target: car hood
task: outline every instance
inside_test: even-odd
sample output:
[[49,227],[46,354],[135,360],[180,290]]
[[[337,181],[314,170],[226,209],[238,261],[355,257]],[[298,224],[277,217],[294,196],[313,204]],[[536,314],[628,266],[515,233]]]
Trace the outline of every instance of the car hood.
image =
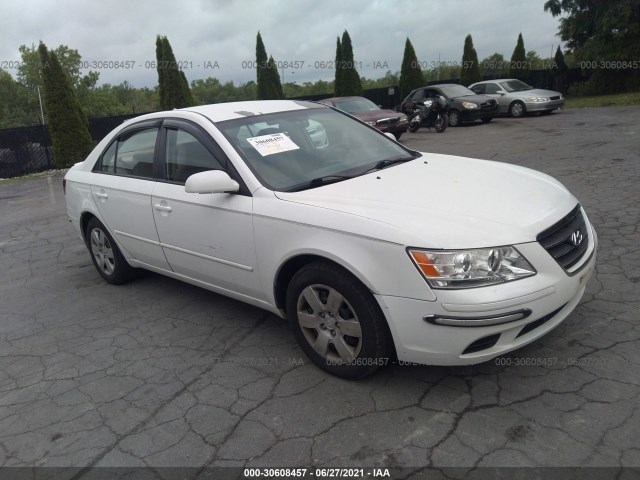
[[452,100],[455,101],[460,102],[464,101],[471,102],[479,104],[490,101],[495,100],[495,99],[489,96],[485,95],[465,95],[467,96],[453,97]]
[[372,122],[376,122],[385,119],[393,119],[405,116],[404,113],[397,112],[392,110],[381,109],[381,110],[370,111],[356,112],[351,112],[351,116],[352,115],[364,121]]
[[533,89],[517,92],[513,92],[515,95],[523,97],[535,96],[538,97],[542,96],[546,97],[555,96],[559,96],[562,94],[559,92],[543,89]]
[[[424,153],[422,157],[412,161],[348,180],[300,192],[276,192],[276,196],[282,200],[343,213],[371,220],[372,222],[350,221],[348,217],[336,218],[336,223],[327,227],[409,245],[436,248],[471,248],[523,243],[535,241],[537,234],[567,214],[578,203],[574,196],[555,179],[536,171],[503,163],[444,155]],[[308,220],[313,223],[313,211],[309,211]]]

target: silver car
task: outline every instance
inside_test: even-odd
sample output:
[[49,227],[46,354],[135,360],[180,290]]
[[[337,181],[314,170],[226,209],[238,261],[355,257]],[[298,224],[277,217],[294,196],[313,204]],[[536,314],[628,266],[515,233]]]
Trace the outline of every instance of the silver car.
[[564,96],[559,92],[535,88],[517,79],[498,79],[474,83],[468,87],[477,94],[481,94],[490,96],[496,99],[499,105],[500,113],[507,114],[513,117],[521,117],[528,113],[538,112],[542,114],[548,114],[564,105]]

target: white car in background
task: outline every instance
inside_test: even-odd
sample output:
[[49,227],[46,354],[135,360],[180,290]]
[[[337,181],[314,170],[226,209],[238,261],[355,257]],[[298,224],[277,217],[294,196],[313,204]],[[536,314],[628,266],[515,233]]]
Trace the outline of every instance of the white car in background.
[[535,88],[518,79],[498,79],[484,81],[472,84],[468,87],[477,94],[487,95],[496,99],[499,105],[500,113],[509,115],[516,118],[521,117],[529,113],[549,114],[553,111],[560,108],[564,105],[564,96],[559,92],[548,90]]
[[597,236],[578,200],[555,179],[538,172],[508,164],[412,151],[348,115],[319,104],[299,101],[261,101],[210,105],[149,114],[128,121],[104,138],[84,162],[74,165],[64,177],[69,219],[87,246],[99,274],[109,283],[120,284],[130,279],[134,268],[143,268],[182,280],[287,317],[302,349],[315,364],[333,374],[349,378],[362,377],[394,359],[425,364],[456,365],[480,363],[531,342],[558,326],[578,304],[594,268]]

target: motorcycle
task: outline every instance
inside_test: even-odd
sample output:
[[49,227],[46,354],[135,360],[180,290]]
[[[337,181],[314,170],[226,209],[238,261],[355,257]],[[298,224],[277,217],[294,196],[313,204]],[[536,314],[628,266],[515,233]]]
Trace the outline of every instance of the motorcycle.
[[423,102],[414,102],[407,106],[407,113],[410,118],[408,132],[415,132],[421,127],[434,128],[437,133],[441,133],[445,131],[449,123],[448,113],[449,109],[448,101],[441,95],[434,99],[428,99]]

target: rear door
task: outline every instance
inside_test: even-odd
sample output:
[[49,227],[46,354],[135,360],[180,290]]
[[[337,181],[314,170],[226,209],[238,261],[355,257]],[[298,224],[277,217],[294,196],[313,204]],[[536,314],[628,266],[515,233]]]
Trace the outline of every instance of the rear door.
[[147,121],[134,125],[120,133],[103,153],[93,170],[91,191],[99,211],[108,229],[122,248],[138,261],[158,268],[170,269],[160,245],[151,207],[151,195],[155,183],[153,166],[156,155],[156,146],[159,139],[160,121]]

